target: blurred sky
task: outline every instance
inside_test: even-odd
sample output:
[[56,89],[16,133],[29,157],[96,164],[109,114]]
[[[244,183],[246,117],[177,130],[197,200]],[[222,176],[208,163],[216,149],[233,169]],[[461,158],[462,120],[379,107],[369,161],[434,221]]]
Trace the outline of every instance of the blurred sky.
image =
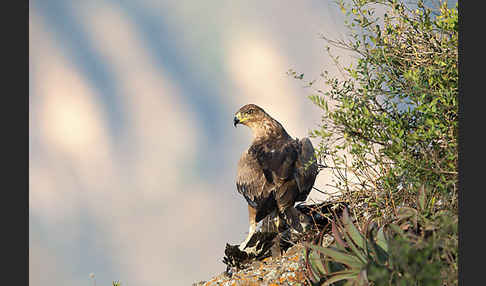
[[[317,79],[321,70],[336,71],[325,51],[325,42],[318,37],[321,32],[332,38],[344,37],[343,15],[332,1],[318,0],[286,1],[244,1],[82,0],[31,0],[29,16],[29,160],[29,278],[31,285],[93,285],[88,274],[95,273],[96,285],[111,285],[112,280],[120,280],[123,285],[189,285],[224,271],[225,265],[221,262],[226,242],[237,244],[247,236],[248,225],[246,201],[235,191],[236,162],[252,140],[249,128],[232,126],[233,115],[243,104],[256,103],[281,122],[292,136],[302,138],[319,123],[320,113],[307,97],[311,91],[285,73],[290,69],[305,73],[306,79]],[[321,172],[315,186],[328,191],[329,176]],[[319,199],[323,196],[313,191],[310,198]]]

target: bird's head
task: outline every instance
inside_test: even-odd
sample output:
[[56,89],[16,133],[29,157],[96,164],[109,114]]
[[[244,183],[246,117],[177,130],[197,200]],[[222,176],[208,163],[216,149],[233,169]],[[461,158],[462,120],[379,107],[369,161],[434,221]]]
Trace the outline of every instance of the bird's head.
[[247,104],[240,108],[235,114],[234,121],[233,121],[235,128],[239,124],[245,125],[251,128],[256,127],[266,119],[267,115],[265,111],[260,107],[254,104]]
[[234,121],[233,121],[235,128],[239,124],[245,125],[251,129],[253,133],[255,140],[259,138],[278,137],[284,136],[288,136],[285,130],[280,123],[275,120],[260,107],[254,104],[247,104],[240,108],[235,114]]

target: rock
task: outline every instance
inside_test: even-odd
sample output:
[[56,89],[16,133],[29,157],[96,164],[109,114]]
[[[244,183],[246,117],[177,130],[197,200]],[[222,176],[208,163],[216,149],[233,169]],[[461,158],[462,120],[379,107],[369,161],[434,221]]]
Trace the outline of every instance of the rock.
[[342,207],[347,204],[332,202],[325,202],[320,204],[310,205],[297,205],[296,208],[305,215],[309,216],[314,225],[303,234],[291,232],[288,228],[278,234],[272,230],[271,223],[262,226],[263,231],[257,231],[249,241],[244,251],[240,251],[237,245],[226,244],[224,254],[223,261],[226,265],[226,270],[208,281],[203,281],[192,284],[196,286],[228,285],[307,285],[305,265],[303,261],[303,241],[313,242],[317,237],[323,245],[333,240],[329,234],[317,235],[329,223],[328,217],[341,214]]

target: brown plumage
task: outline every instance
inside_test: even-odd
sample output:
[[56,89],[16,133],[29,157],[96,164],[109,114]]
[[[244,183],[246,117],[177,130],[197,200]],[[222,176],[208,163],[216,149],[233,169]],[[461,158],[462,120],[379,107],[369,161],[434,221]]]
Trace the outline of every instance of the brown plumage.
[[303,223],[299,220],[299,213],[294,207],[295,202],[305,200],[313,187],[317,173],[317,166],[315,159],[313,146],[308,138],[294,139],[286,132],[282,125],[269,115],[261,108],[253,104],[247,104],[239,109],[234,118],[234,125],[241,124],[248,126],[253,132],[254,139],[251,145],[242,155],[238,163],[236,182],[238,192],[243,195],[248,204],[250,228],[248,236],[239,246],[242,251],[256,230],[256,224],[270,214],[278,215],[278,225],[282,225],[281,219],[294,229],[302,232]]

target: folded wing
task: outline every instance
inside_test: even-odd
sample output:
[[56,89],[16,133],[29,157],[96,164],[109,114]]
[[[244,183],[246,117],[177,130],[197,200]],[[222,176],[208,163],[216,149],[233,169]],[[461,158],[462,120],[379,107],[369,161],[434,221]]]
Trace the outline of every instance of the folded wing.
[[313,146],[309,138],[306,137],[299,140],[297,138],[299,145],[299,154],[298,159],[296,162],[296,171],[295,175],[299,191],[296,201],[305,201],[313,186],[318,172],[318,169]]

